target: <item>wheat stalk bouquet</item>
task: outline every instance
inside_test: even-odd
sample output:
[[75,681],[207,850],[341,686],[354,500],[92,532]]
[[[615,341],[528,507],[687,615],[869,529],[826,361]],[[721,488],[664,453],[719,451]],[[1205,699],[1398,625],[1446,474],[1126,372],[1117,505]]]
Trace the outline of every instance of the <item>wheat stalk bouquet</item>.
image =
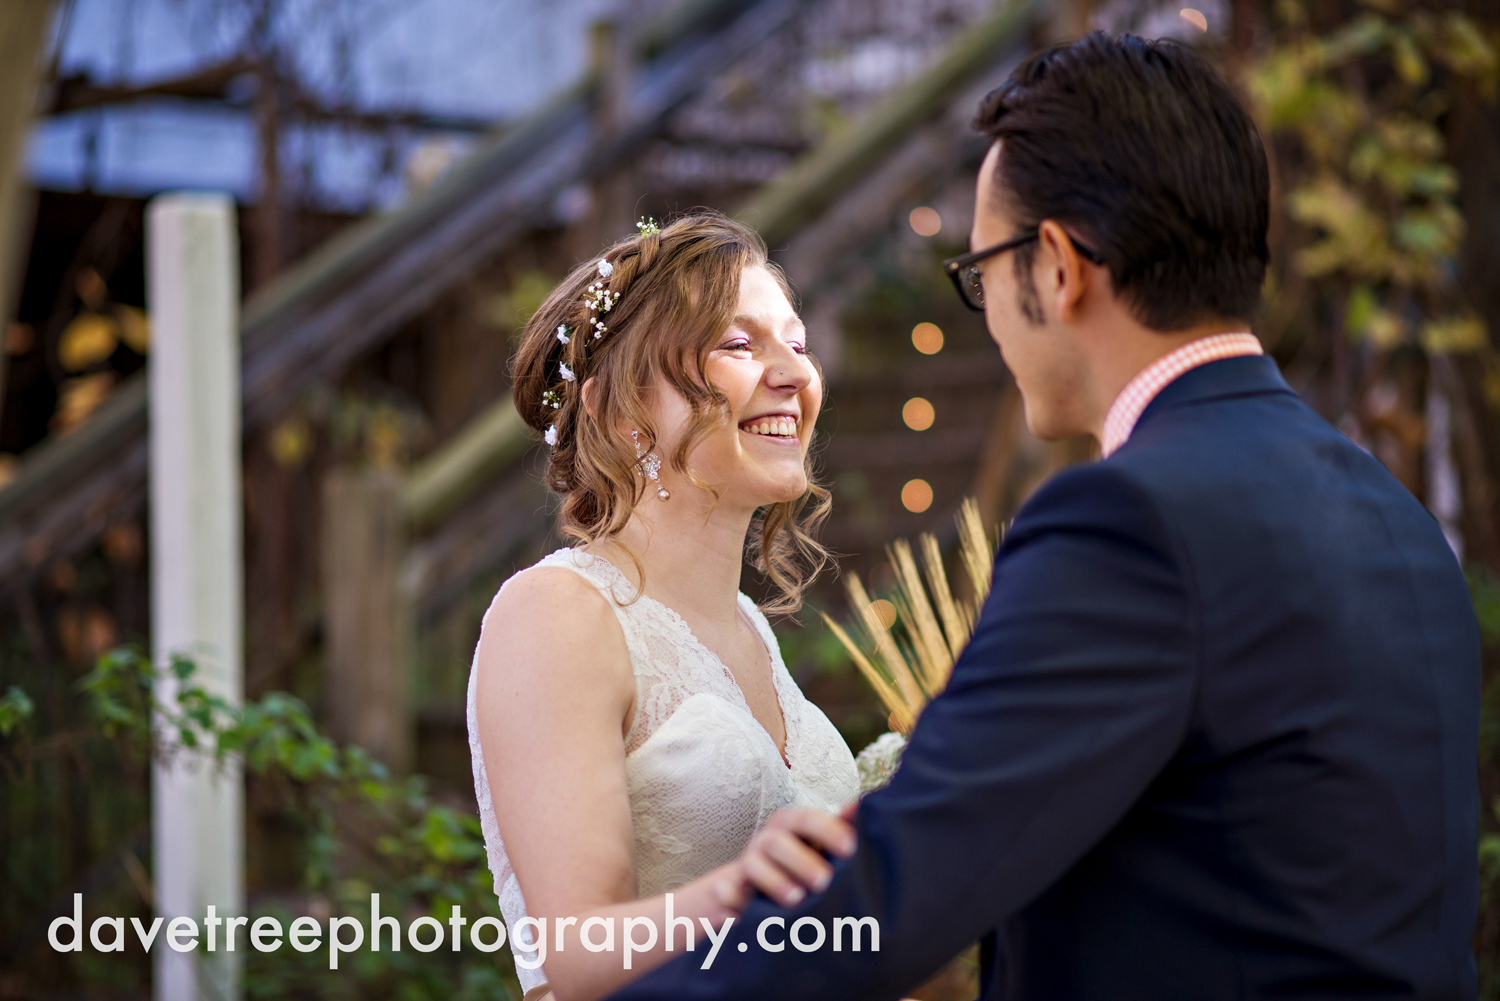
[[946,685],[955,660],[968,641],[989,588],[995,546],[985,532],[976,502],[970,497],[963,502],[957,516],[960,561],[972,585],[972,597],[962,601],[953,595],[936,538],[926,532],[918,540],[925,570],[925,584],[910,542],[900,538],[886,548],[898,585],[891,598],[901,630],[885,620],[856,573],[843,578],[857,622],[849,628],[861,634],[859,642],[826,613],[823,618],[887,708],[892,730],[904,737],[909,734],[925,704]]

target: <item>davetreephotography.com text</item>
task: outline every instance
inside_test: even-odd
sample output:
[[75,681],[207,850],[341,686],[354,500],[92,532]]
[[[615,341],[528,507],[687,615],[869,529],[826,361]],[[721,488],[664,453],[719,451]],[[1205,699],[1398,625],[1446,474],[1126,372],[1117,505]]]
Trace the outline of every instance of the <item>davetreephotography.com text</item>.
[[[160,939],[175,952],[257,951],[271,954],[286,945],[303,954],[327,948],[330,969],[339,969],[339,956],[365,948],[430,953],[445,947],[456,952],[464,948],[465,928],[470,947],[485,953],[497,952],[510,939],[520,967],[539,969],[547,956],[549,936],[561,952],[566,929],[576,926],[579,941],[588,952],[620,952],[624,969],[632,969],[632,955],[654,950],[663,931],[651,917],[593,917],[521,918],[511,930],[497,917],[484,916],[470,922],[456,904],[446,922],[425,914],[405,924],[393,916],[380,913],[380,894],[371,893],[369,928],[353,916],[332,916],[325,925],[312,916],[298,916],[285,925],[275,917],[222,916],[209,904],[201,921],[188,916],[156,917],[148,925],[135,916],[128,919],[129,929],[148,953]],[[784,918],[771,915],[760,922],[754,936],[759,949],[779,953],[789,946],[804,953],[829,947],[834,951],[880,951],[880,928],[875,917],[836,917],[829,926],[809,915],[798,919],[788,927]],[[128,933],[126,918],[99,916],[85,926],[82,893],[74,894],[73,914],[56,917],[48,928],[48,942],[58,952],[82,952],[86,944],[97,952],[125,952]],[[673,914],[673,894],[666,894],[664,950],[694,949],[698,934],[691,919]],[[700,968],[709,969],[737,919],[729,917],[716,927],[706,918],[697,919],[709,946]],[[738,951],[749,951],[748,942],[739,942]]]

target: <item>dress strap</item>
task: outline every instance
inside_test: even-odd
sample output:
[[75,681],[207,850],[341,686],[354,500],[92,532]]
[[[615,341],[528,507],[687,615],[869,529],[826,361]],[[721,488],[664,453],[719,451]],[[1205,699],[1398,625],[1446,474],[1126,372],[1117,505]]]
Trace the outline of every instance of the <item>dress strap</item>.
[[621,571],[608,561],[571,547],[564,547],[544,557],[536,563],[534,567],[553,566],[569,569],[590,582],[605,595],[618,610],[633,604],[639,599],[639,593]]

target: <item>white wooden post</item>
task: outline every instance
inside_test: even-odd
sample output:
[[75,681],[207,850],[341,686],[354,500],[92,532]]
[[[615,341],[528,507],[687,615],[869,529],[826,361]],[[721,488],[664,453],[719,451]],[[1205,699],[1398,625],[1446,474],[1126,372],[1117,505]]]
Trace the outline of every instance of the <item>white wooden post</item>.
[[[226,194],[183,194],[158,196],[148,208],[148,296],[153,339],[149,364],[152,653],[159,667],[177,653],[189,655],[198,666],[195,682],[237,704],[242,698],[242,511],[238,301],[239,269],[234,204]],[[243,779],[237,760],[221,772],[181,754],[152,773],[153,863],[157,913],[165,919],[163,935],[153,948],[155,1001],[215,1001],[240,997],[240,957],[249,944],[244,935],[237,936],[236,953],[225,952],[224,925],[214,928],[214,951],[208,951],[207,906],[214,906],[218,918],[244,914]],[[198,950],[181,954],[167,946],[165,929],[175,917],[192,917],[199,926]],[[175,706],[175,684],[158,685],[158,699]]]

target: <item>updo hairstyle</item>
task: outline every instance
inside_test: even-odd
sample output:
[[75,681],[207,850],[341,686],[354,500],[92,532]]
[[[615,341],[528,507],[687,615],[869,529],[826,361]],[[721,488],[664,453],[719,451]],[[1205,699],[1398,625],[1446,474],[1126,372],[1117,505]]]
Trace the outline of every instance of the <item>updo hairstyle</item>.
[[[654,451],[660,435],[650,415],[650,394],[659,382],[677,391],[691,407],[688,429],[665,462],[695,485],[713,491],[686,468],[687,457],[702,438],[729,419],[727,398],[701,376],[707,357],[732,322],[738,306],[741,273],[749,266],[765,267],[792,299],[784,273],[767,258],[765,245],[757,233],[716,212],[697,212],[615,243],[599,257],[577,267],[554,289],[526,325],[513,365],[513,397],[522,419],[553,443],[545,475],[548,487],[563,496],[560,531],[583,544],[618,534],[645,490],[634,442],[620,427],[637,429],[642,450]],[[747,559],[768,578],[780,596],[762,606],[768,612],[793,613],[813,578],[831,561],[827,550],[810,536],[832,508],[829,492],[815,480],[810,453],[806,461],[809,489],[797,500],[768,505],[757,512],[747,539]],[[592,413],[584,404],[582,386],[591,378]]]

